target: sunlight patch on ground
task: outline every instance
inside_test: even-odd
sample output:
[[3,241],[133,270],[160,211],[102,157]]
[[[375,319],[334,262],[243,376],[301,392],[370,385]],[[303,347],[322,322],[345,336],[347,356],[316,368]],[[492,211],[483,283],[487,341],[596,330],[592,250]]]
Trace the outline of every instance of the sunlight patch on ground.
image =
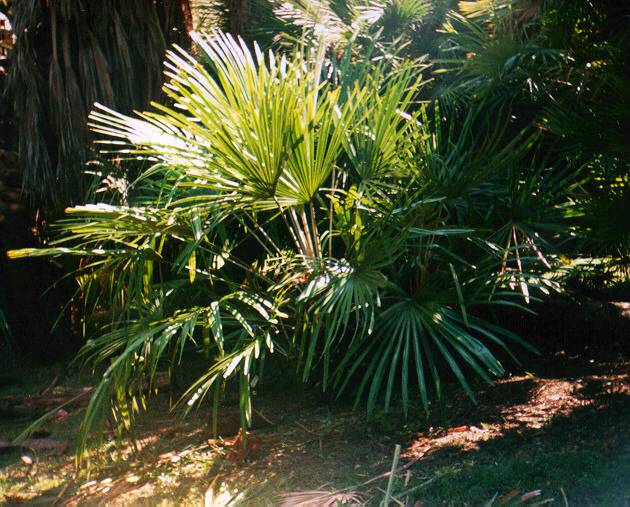
[[[63,505],[95,505],[100,502],[114,506],[139,505],[203,505],[204,499],[211,495],[214,503],[242,494],[247,499],[262,498],[291,502],[308,493],[342,492],[382,498],[384,483],[381,479],[355,490],[344,490],[381,476],[390,465],[394,443],[406,444],[401,461],[408,467],[398,480],[421,484],[443,474],[456,473],[450,466],[465,467],[466,460],[484,460],[490,443],[501,443],[508,435],[524,445],[543,434],[559,420],[565,420],[585,410],[596,411],[612,400],[627,400],[630,395],[630,379],[627,363],[591,365],[587,363],[578,375],[549,378],[528,375],[508,377],[493,387],[479,389],[479,405],[474,405],[464,398],[451,397],[450,421],[440,423],[436,417],[428,429],[416,433],[422,425],[410,426],[392,414],[383,414],[378,421],[367,421],[364,414],[333,405],[322,406],[319,398],[301,395],[290,401],[285,398],[260,400],[258,405],[274,422],[249,434],[245,448],[239,434],[213,439],[206,414],[200,413],[184,421],[174,416],[155,418],[154,413],[162,413],[159,399],[151,411],[139,419],[135,449],[128,441],[122,448],[122,461],[115,462],[116,449],[112,439],[98,449],[102,464],[91,480],[73,478],[73,458],[69,455],[54,457],[41,453],[33,455],[37,473],[33,475],[32,468],[20,461],[20,453],[4,457],[0,471],[0,486],[6,503],[53,503],[59,499]],[[50,429],[56,438],[60,437],[61,425]],[[64,422],[64,431],[73,431],[70,423],[71,417]],[[524,455],[527,460],[536,449],[528,447]],[[297,491],[298,497],[277,496]],[[571,443],[566,452],[571,456],[575,445]],[[516,445],[507,439],[504,447]]]
[[479,450],[479,443],[502,437],[507,431],[539,430],[556,417],[570,415],[576,408],[593,405],[599,402],[589,392],[589,387],[596,383],[598,392],[630,395],[630,375],[624,374],[609,375],[592,375],[572,380],[536,378],[529,376],[515,376],[498,382],[499,385],[526,383],[533,383],[528,399],[524,403],[509,404],[501,408],[499,421],[480,422],[473,425],[465,425],[442,428],[430,428],[412,441],[403,454],[407,459],[419,459],[444,449]]

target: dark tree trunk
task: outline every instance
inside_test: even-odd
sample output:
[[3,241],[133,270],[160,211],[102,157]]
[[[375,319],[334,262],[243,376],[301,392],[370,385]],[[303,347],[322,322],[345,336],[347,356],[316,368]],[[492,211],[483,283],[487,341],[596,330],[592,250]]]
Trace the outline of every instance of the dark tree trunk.
[[150,101],[159,98],[163,75],[164,52],[174,43],[187,47],[191,20],[189,0],[117,0],[81,2],[30,0],[22,0],[14,6],[14,29],[17,36],[10,82],[19,128],[19,152],[24,188],[36,206],[57,210],[66,205],[84,201],[90,182],[83,174],[84,162],[94,157],[86,117],[95,102],[100,102],[123,113],[146,107]]
[[[15,352],[38,358],[60,357],[75,351],[80,342],[70,318],[62,318],[58,327],[50,330],[77,287],[72,277],[57,283],[62,276],[77,267],[39,259],[8,261],[5,252],[9,249],[42,246],[34,233],[45,234],[45,223],[56,216],[65,205],[84,202],[89,181],[83,174],[86,161],[96,157],[87,123],[87,116],[95,100],[123,112],[145,108],[149,102],[160,98],[165,51],[174,43],[187,47],[192,23],[189,0],[103,0],[99,1],[43,0],[19,0],[13,4],[13,26],[17,39],[11,54],[10,89],[14,112],[1,99],[3,92],[0,88],[0,312],[0,327],[8,320]],[[19,166],[12,152],[2,150],[11,144],[13,137],[19,153]],[[0,354],[5,354],[6,338],[0,330]],[[26,191],[20,196],[20,185]],[[55,288],[45,293],[55,283]]]
[[230,0],[229,19],[230,22],[229,31],[232,35],[237,36],[237,35],[242,36],[245,34],[245,25],[248,14],[248,7],[247,0]]

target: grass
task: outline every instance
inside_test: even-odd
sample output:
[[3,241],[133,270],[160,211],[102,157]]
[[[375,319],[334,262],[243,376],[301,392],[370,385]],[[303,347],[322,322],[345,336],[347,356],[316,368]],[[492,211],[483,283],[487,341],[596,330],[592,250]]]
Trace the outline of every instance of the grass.
[[[27,451],[0,455],[0,496],[7,505],[65,502],[70,505],[199,505],[209,489],[232,501],[231,505],[278,505],[278,494],[322,489],[328,491],[351,487],[370,505],[378,505],[387,486],[387,476],[358,486],[390,470],[395,443],[403,446],[401,465],[411,465],[396,476],[393,493],[410,505],[485,505],[492,497],[541,490],[541,494],[528,503],[552,498],[550,505],[625,505],[630,499],[630,434],[627,430],[630,413],[630,364],[623,359],[591,361],[577,357],[557,356],[539,365],[535,374],[508,377],[493,388],[478,386],[479,405],[455,394],[444,416],[425,420],[418,412],[406,422],[397,414],[381,414],[368,422],[361,412],[353,412],[347,403],[329,401],[314,391],[265,389],[256,400],[257,415],[246,454],[234,434],[238,425],[238,409],[227,402],[222,419],[222,439],[212,439],[206,411],[200,411],[184,421],[168,412],[170,393],[163,393],[155,399],[148,413],[141,416],[136,429],[137,452],[126,441],[117,460],[114,442],[109,438],[99,450],[102,465],[89,477],[74,478],[71,455],[48,456]],[[78,411],[61,423],[52,423],[45,429],[56,439],[71,438],[81,415]],[[0,427],[0,439],[15,435],[23,423],[3,423]],[[34,374],[42,387],[55,374],[55,369]],[[34,458],[34,465],[25,465],[20,459],[25,454]]]
[[[553,505],[564,505],[566,496],[570,505],[625,505],[630,499],[630,433],[626,430],[630,414],[630,386],[628,363],[621,361],[606,363],[567,361],[553,362],[539,377],[521,377],[499,385],[497,391],[508,387],[504,393],[491,392],[487,405],[482,402],[476,417],[466,416],[472,429],[487,428],[483,430],[432,439],[433,454],[424,461],[423,472],[434,479],[423,491],[421,499],[429,505],[478,505],[496,493],[502,494],[515,490],[522,492],[541,489],[541,498],[555,498]],[[556,375],[548,375],[552,369]]]
[[621,410],[600,410],[589,408],[577,412],[568,417],[561,417],[554,420],[544,429],[525,434],[508,434],[495,441],[482,445],[479,450],[462,453],[453,463],[441,463],[425,468],[425,474],[436,478],[419,496],[428,505],[440,504],[449,505],[479,505],[492,496],[493,492],[504,493],[514,490],[523,492],[542,489],[542,497],[556,499],[553,505],[562,505],[563,494],[568,497],[570,505],[624,506],[630,499],[630,487],[627,480],[630,475],[630,437],[627,431],[627,423],[630,412],[627,405]]

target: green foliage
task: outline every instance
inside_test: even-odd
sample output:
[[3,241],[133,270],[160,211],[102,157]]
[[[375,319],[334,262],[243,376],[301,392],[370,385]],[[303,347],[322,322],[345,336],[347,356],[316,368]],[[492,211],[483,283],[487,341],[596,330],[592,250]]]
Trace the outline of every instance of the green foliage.
[[[188,409],[210,395],[217,401],[227,380],[238,380],[243,427],[251,420],[251,389],[260,381],[266,356],[279,352],[301,377],[341,394],[350,391],[370,412],[399,403],[406,414],[416,398],[428,412],[435,400],[442,404],[444,383],[453,378],[474,398],[471,375],[488,382],[505,372],[503,361],[529,345],[488,318],[494,305],[525,307],[531,300],[558,288],[555,278],[560,264],[573,255],[613,256],[620,266],[627,258],[627,235],[609,218],[627,205],[627,161],[618,137],[598,144],[583,129],[590,115],[614,118],[615,111],[565,88],[573,77],[586,84],[589,72],[575,73],[573,50],[547,34],[557,12],[541,2],[494,1],[460,2],[457,12],[446,2],[395,0],[377,3],[300,1],[271,5],[275,22],[286,23],[269,51],[221,32],[193,36],[197,46],[195,56],[177,47],[168,53],[165,92],[169,100],[131,118],[99,103],[90,115],[91,128],[122,165],[139,159],[150,168],[133,181],[111,179],[112,203],[74,206],[59,226],[59,237],[45,249],[17,251],[11,255],[75,255],[82,258],[77,277],[87,314],[101,316],[84,322],[91,337],[80,356],[91,364],[108,366],[87,409],[80,452],[86,451],[87,437],[111,411],[120,428],[129,428],[159,365],[175,365],[191,351],[204,355],[208,368],[190,387],[180,402]],[[434,24],[441,15],[445,19],[433,53],[438,82],[429,84],[426,59],[413,51],[417,27]],[[595,81],[625,90],[608,65]],[[586,121],[575,121],[575,103],[593,103],[578,112]],[[576,155],[561,144],[569,136],[579,149]]]
[[[503,117],[509,111],[513,132],[525,126],[534,126],[541,132],[541,144],[547,163],[556,169],[545,169],[546,174],[534,177],[523,175],[531,183],[538,180],[549,188],[536,194],[552,196],[555,207],[554,216],[547,216],[545,229],[567,230],[578,240],[563,243],[562,252],[566,257],[596,257],[594,264],[605,264],[614,272],[625,271],[628,263],[627,232],[620,217],[626,208],[628,162],[627,143],[623,133],[627,131],[629,94],[627,62],[623,50],[628,40],[627,22],[630,18],[630,9],[617,3],[555,0],[547,2],[529,0],[459,2],[459,9],[446,13],[436,64],[439,83],[434,92],[444,104],[459,110],[471,101],[485,103],[483,115]],[[526,234],[526,243],[532,239],[531,231]]]
[[208,64],[204,67],[182,50],[169,53],[167,93],[172,101],[131,119],[101,106],[91,116],[93,130],[107,135],[120,157],[142,157],[156,164],[129,187],[128,205],[88,205],[68,209],[69,218],[59,225],[64,234],[46,250],[14,252],[12,256],[74,254],[84,258],[78,275],[90,311],[108,309],[112,315],[101,336],[88,342],[80,355],[94,364],[110,363],[89,405],[83,431],[84,439],[113,405],[116,421],[127,428],[142,401],[142,377],[151,380],[162,361],[177,362],[189,348],[207,356],[209,369],[191,386],[184,400],[191,407],[228,378],[239,377],[244,425],[250,418],[249,388],[259,379],[264,357],[275,350],[296,361],[305,381],[317,371],[325,388],[356,389],[357,402],[365,398],[370,412],[382,401],[388,410],[397,389],[405,412],[415,391],[428,411],[432,391],[441,400],[444,365],[472,396],[467,376],[474,372],[487,382],[505,371],[495,352],[523,342],[507,331],[476,316],[474,307],[515,303],[511,287],[530,285],[525,258],[519,258],[519,272],[505,266],[509,250],[493,243],[490,231],[467,226],[467,214],[486,198],[499,199],[492,183],[517,152],[500,129],[488,127],[489,142],[471,151],[471,122],[443,131],[438,113],[432,121],[425,106],[412,106],[422,82],[418,67],[407,64],[388,77],[381,66],[370,68],[346,90],[320,79],[321,62],[297,51],[292,58],[265,53],[225,35],[194,37]]

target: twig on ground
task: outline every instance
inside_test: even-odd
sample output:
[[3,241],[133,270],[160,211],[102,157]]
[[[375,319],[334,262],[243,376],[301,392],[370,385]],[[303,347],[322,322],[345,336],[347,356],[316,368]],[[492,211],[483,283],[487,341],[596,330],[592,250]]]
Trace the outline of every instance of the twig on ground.
[[62,500],[62,498],[65,494],[73,482],[72,480],[69,480],[57,495],[52,503],[53,507],[57,506]]
[[379,487],[375,488],[382,493],[386,495],[387,501],[393,501],[399,505],[403,507],[406,505],[394,496],[390,495],[387,499],[387,492],[381,488]]
[[295,421],[295,424],[301,428],[305,431],[309,433],[314,435],[318,435],[318,433],[313,431],[309,429],[303,425],[298,421]]
[[50,393],[56,386],[59,380],[59,375],[56,375],[52,381],[52,382],[42,389],[39,393],[41,395],[46,395]]
[[384,506],[388,507],[391,496],[391,492],[393,487],[393,483],[396,470],[398,468],[398,464],[400,459],[401,448],[400,444],[396,444],[389,478],[384,500]]
[[273,426],[275,426],[275,423],[274,423],[268,418],[259,411],[260,410],[254,409],[254,412],[264,420],[264,421]]

